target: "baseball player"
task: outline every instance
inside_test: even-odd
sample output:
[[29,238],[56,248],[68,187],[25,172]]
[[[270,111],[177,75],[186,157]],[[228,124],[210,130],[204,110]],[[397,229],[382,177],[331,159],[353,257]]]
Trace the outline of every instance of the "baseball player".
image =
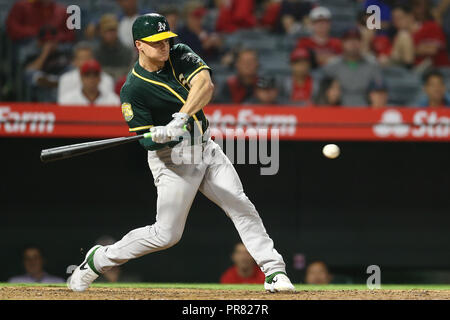
[[[150,130],[153,138],[140,140],[141,145],[148,150],[148,161],[158,193],[156,223],[130,231],[120,241],[108,246],[96,245],[88,251],[84,262],[78,266],[68,280],[68,287],[74,291],[84,291],[101,274],[113,267],[149,253],[166,249],[174,245],[180,240],[191,205],[198,190],[223,209],[234,224],[244,244],[267,278],[264,284],[265,289],[272,292],[296,290],[285,273],[285,264],[282,257],[274,248],[273,242],[267,233],[260,217],[254,206],[244,193],[242,184],[232,164],[218,145],[210,139],[208,122],[202,109],[211,99],[213,92],[213,84],[210,77],[210,69],[201,58],[185,44],[170,45],[170,38],[178,36],[170,31],[168,23],[164,16],[154,13],[138,17],[131,28],[135,45],[139,52],[139,57],[121,90],[122,113],[132,132],[141,133]],[[189,159],[197,152],[201,153],[203,161],[181,162],[174,161],[173,150],[183,159]],[[185,127],[194,129],[187,133]]]

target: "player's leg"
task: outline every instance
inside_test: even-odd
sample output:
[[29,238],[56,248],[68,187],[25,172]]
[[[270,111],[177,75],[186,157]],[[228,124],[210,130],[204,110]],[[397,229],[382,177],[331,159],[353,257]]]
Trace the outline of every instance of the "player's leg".
[[165,249],[171,247],[179,241],[183,232],[187,216],[200,184],[204,173],[200,170],[198,166],[191,164],[174,165],[171,161],[170,156],[170,150],[165,150],[163,154],[159,154],[156,158],[155,153],[149,153],[149,164],[153,174],[158,193],[156,222],[152,225],[136,229],[130,232],[115,244],[99,249],[99,253],[95,259],[95,264],[99,272],[103,272],[114,266],[122,264],[130,259],[136,258],[149,253]]
[[[275,249],[273,241],[269,236],[255,207],[245,194],[239,177],[234,167],[218,145],[214,141],[209,141],[204,151],[206,158],[214,152],[214,160],[207,168],[201,185],[199,189],[204,195],[221,207],[232,221],[236,228],[244,244],[270,282],[279,274],[283,278],[280,283],[286,280],[285,290],[292,290],[293,288],[289,280],[285,275],[285,264],[282,257]],[[285,287],[280,287],[281,291]]]
[[[120,240],[112,245],[96,247],[86,257],[86,264],[97,276],[115,266],[121,265],[129,260],[142,256],[149,253],[169,248],[179,241],[183,232],[188,213],[204,174],[204,166],[189,164],[174,165],[171,161],[169,150],[158,152],[149,152],[149,165],[153,175],[158,194],[156,222],[152,225],[147,226],[132,230]],[[68,286],[73,290],[79,287],[84,291],[96,277],[92,274],[87,284],[77,276],[78,267],[72,276],[73,284]]]

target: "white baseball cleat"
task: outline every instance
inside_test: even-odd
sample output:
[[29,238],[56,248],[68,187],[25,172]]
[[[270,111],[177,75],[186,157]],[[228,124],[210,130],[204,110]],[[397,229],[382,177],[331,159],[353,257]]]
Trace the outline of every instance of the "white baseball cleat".
[[96,245],[89,250],[86,255],[85,261],[73,271],[72,275],[67,279],[67,287],[73,291],[80,292],[84,291],[89,288],[89,287],[94,280],[97,279],[100,274],[95,269],[93,261],[94,254],[97,249],[101,247],[100,245]]
[[266,291],[275,292],[294,292],[295,288],[285,273],[281,272],[277,272],[267,277],[265,283],[264,282],[264,287]]

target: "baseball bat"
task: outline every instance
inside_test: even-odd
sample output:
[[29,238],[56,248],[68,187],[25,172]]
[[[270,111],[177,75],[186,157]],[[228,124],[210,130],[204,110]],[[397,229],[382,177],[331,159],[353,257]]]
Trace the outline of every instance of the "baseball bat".
[[[45,163],[69,158],[77,156],[94,152],[100,150],[109,148],[139,140],[147,138],[151,138],[151,132],[146,132],[146,133],[134,136],[126,137],[121,137],[115,138],[75,144],[47,149],[42,150],[40,157],[41,161]],[[187,127],[185,125],[183,130],[187,131]]]

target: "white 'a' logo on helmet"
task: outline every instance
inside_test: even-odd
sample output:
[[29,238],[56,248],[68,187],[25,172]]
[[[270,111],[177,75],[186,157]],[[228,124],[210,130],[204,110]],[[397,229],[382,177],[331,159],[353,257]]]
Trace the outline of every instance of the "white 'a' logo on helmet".
[[166,24],[161,22],[158,22],[158,32],[163,31],[167,30],[166,29]]

